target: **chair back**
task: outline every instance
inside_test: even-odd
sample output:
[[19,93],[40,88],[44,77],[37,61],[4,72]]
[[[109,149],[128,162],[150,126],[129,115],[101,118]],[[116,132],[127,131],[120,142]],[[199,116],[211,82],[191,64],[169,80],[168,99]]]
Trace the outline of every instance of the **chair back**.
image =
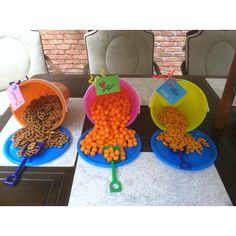
[[40,35],[38,31],[28,31],[21,33],[4,33],[0,32],[0,91],[5,90],[8,86],[9,82],[21,80],[25,78],[25,76],[32,77],[33,75],[40,74],[48,73],[46,62],[44,56]]
[[201,75],[208,76],[225,77],[228,75],[236,47],[236,31],[216,30],[207,30],[203,31],[197,31],[192,34],[187,36],[186,41],[185,50],[186,66],[186,70],[188,75]]
[[99,74],[101,68],[104,69],[106,74],[133,75],[153,75],[153,64],[154,42],[154,36],[152,32],[140,30],[100,30],[98,31],[92,31],[85,34],[85,42],[87,49],[88,60],[89,66],[89,70],[90,74]]

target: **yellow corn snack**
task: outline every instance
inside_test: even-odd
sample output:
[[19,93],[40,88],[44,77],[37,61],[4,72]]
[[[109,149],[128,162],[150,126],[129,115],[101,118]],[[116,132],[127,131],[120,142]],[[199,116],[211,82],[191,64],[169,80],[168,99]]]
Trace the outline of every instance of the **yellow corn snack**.
[[160,122],[161,123],[166,126],[166,131],[161,132],[156,138],[157,140],[162,141],[162,143],[166,146],[170,148],[175,152],[180,151],[184,151],[187,153],[193,153],[194,151],[198,153],[199,154],[201,154],[201,150],[203,149],[203,146],[209,147],[209,145],[205,139],[203,138],[198,138],[196,141],[192,135],[187,133],[186,129],[188,125],[188,121],[185,115],[180,112],[177,108],[169,106],[166,107],[162,108],[158,114],[158,118]]

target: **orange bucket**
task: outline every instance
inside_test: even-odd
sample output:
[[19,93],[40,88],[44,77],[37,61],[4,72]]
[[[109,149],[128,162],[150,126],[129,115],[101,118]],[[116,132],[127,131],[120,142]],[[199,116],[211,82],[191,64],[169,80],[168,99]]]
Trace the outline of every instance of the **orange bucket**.
[[15,111],[14,112],[11,108],[13,114],[16,119],[21,125],[26,126],[27,122],[23,119],[23,113],[25,109],[30,103],[33,99],[37,99],[41,96],[54,95],[58,96],[61,102],[63,111],[61,119],[58,122],[53,128],[54,129],[58,128],[62,123],[64,121],[65,115],[67,111],[67,105],[70,95],[68,88],[63,84],[58,82],[49,82],[45,80],[33,79],[32,80],[28,80],[24,81],[20,84],[19,85],[20,90],[24,98],[25,102],[22,106]]

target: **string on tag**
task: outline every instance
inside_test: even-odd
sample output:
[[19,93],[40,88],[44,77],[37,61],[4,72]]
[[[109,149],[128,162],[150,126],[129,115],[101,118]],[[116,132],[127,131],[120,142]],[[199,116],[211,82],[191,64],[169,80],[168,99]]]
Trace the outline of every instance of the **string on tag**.
[[94,85],[96,88],[96,81],[97,81],[101,78],[106,76],[105,73],[105,72],[104,68],[101,68],[100,71],[100,75],[95,76],[95,79],[93,75],[90,75],[90,77],[88,81],[89,83]]
[[21,82],[21,80],[16,81],[18,82],[9,82],[9,84],[11,87],[14,83],[15,84],[19,85]]
[[171,79],[175,80],[175,78],[171,76],[174,74],[175,70],[176,69],[172,70],[170,73],[169,72],[167,76],[165,76],[162,74],[157,75],[153,75],[152,78],[161,79],[162,79],[166,80]]
[[173,73],[174,75],[175,70],[176,69],[172,70],[169,74],[168,72],[168,78],[170,78],[174,79],[176,78],[172,78]]
[[90,74],[90,79],[87,81],[91,84],[94,84],[95,82],[94,77],[91,75]]
[[105,75],[105,71],[103,67],[102,69],[101,67],[100,72],[101,77],[104,77]]
[[17,82],[9,82],[9,85],[12,86],[13,84],[17,84],[18,85],[22,82],[26,80],[29,80],[29,78],[26,74],[25,79],[22,80],[18,80]]

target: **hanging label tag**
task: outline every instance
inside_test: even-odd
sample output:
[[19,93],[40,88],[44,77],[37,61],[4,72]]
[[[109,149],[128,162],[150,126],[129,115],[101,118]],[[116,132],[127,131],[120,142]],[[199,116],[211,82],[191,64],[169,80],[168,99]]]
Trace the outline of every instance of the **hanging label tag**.
[[7,92],[10,102],[11,106],[14,111],[18,109],[20,107],[25,103],[25,101],[20,90],[19,86],[15,83],[14,83],[8,87]]
[[187,92],[182,86],[178,84],[178,82],[172,79],[168,79],[159,87],[156,90],[160,95],[168,101],[168,103],[172,105],[179,101]]
[[96,80],[96,95],[101,95],[115,92],[119,92],[120,90],[120,86],[119,79],[117,75],[111,75],[113,76],[108,76],[98,77]]

